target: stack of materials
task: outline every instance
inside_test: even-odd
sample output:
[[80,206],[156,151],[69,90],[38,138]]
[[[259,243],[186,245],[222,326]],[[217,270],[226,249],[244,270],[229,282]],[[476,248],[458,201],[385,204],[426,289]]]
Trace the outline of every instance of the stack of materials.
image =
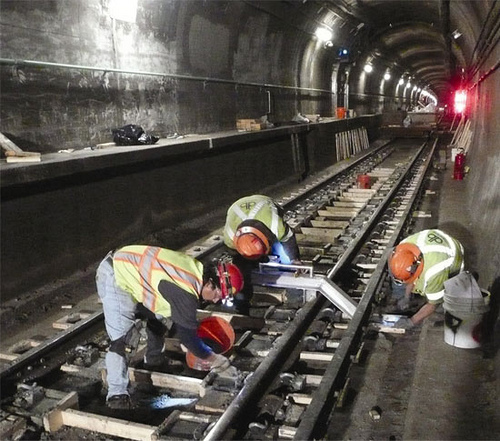
[[446,343],[456,347],[465,348],[476,348],[481,346],[483,322],[484,316],[489,310],[489,292],[481,289],[478,285],[474,277],[468,272],[463,272],[444,283],[445,287],[444,302],[443,307],[445,311],[445,325],[444,338]]

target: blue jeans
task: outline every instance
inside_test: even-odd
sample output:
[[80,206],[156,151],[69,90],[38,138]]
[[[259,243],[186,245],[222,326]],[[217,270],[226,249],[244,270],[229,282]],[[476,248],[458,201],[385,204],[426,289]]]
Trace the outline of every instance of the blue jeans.
[[[96,275],[97,292],[102,302],[106,330],[111,342],[124,338],[134,325],[136,321],[137,303],[130,294],[120,288],[115,281],[113,266],[110,261],[111,251],[99,265]],[[106,363],[108,388],[107,399],[116,395],[128,394],[129,379],[128,374],[128,365],[126,357],[113,351],[109,351],[106,355]],[[148,327],[147,331],[148,343],[146,357],[152,358],[162,353],[164,341],[163,334],[153,333]]]

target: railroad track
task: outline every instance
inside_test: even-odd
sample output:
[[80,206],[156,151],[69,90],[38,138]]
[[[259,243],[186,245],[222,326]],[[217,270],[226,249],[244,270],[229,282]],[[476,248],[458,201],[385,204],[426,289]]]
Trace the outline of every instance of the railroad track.
[[[68,310],[66,315],[51,324],[60,330],[55,336],[22,340],[1,350],[2,406],[2,434],[13,437],[31,425],[37,426],[47,439],[63,430],[76,430],[72,434],[92,432],[93,439],[123,438],[128,439],[311,439],[321,437],[332,412],[342,406],[349,383],[349,367],[360,359],[374,304],[381,300],[381,288],[387,279],[385,262],[389,251],[410,228],[411,214],[418,205],[423,181],[437,141],[432,145],[426,143],[409,149],[389,143],[361,157],[333,176],[323,175],[301,190],[282,198],[286,220],[295,230],[305,270],[298,274],[295,268],[272,263],[259,265],[252,273],[254,292],[249,316],[241,316],[216,306],[199,311],[200,318],[213,315],[227,319],[235,329],[236,337],[230,360],[238,370],[238,375],[215,375],[187,369],[179,342],[174,338],[167,338],[165,343],[173,362],[163,373],[142,370],[140,350],[131,364],[130,376],[143,407],[131,412],[113,413],[105,407],[102,392],[103,357],[108,343],[102,324],[102,313],[97,302]],[[223,252],[221,237],[216,234],[194,243],[184,251],[201,260],[208,259]],[[370,174],[372,183],[369,189],[357,188],[357,177],[361,174]],[[406,147],[415,141],[405,140]]]

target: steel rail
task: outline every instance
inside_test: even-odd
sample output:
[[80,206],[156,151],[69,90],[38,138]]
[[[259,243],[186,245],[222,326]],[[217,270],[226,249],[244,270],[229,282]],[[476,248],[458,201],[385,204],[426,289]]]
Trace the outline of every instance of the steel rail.
[[75,334],[82,332],[94,325],[103,319],[103,311],[98,311],[84,319],[73,327],[57,334],[54,338],[27,351],[14,360],[15,361],[0,370],[0,379],[3,379],[8,376],[21,369],[40,358],[44,354],[59,345],[74,338]]
[[[322,436],[317,427],[322,427],[322,433],[326,428],[326,424],[322,425],[321,422],[325,421],[334,406],[334,392],[341,388],[340,381],[342,372],[346,369],[349,362],[349,356],[360,337],[362,332],[362,326],[366,321],[370,311],[370,306],[382,278],[385,274],[388,255],[392,248],[396,245],[418,195],[419,191],[415,191],[408,203],[399,222],[384,251],[375,270],[371,276],[366,288],[348,328],[337,349],[310,404],[306,408],[294,437],[295,440],[317,439]],[[429,154],[420,178],[417,184],[417,188],[421,188],[423,180],[430,165],[437,144],[436,140]],[[422,147],[412,164],[416,162],[423,151]]]
[[[58,334],[54,338],[28,350],[6,366],[3,366],[0,371],[0,380],[24,368],[24,367],[37,362],[45,354],[62,343],[67,341],[90,327],[99,321],[103,320],[103,311],[98,311],[65,331]],[[289,207],[313,193],[315,189],[335,179],[340,175],[347,172],[387,146],[389,142],[365,153],[358,158],[328,177],[318,183],[312,188],[306,188],[305,191],[292,198],[284,204],[285,209]],[[223,244],[221,240],[210,246],[203,249],[203,251],[193,257],[198,259],[202,259],[217,251]]]
[[[273,349],[252,375],[248,382],[228,407],[223,416],[215,424],[204,438],[204,441],[214,441],[223,439],[231,427],[235,427],[238,419],[241,414],[258,393],[262,391],[262,386],[271,382],[270,377],[278,363],[286,357],[282,352],[296,346],[301,335],[298,330],[307,329],[314,317],[311,311],[316,310],[325,302],[325,297],[319,296],[306,305],[309,307],[305,313],[299,313]],[[385,198],[383,202],[371,217],[360,236],[352,243],[344,253],[338,263],[327,275],[332,281],[339,272],[350,264],[357,249],[359,249],[383,211],[388,206],[397,190],[402,186],[415,163],[428,144],[424,142],[395,185]],[[345,359],[354,336],[358,331],[365,316],[369,300],[364,300],[361,308],[354,313],[355,321],[350,327],[348,342],[340,345],[336,352],[340,349]],[[323,381],[319,388],[322,396],[327,396],[332,392],[332,388],[324,389]],[[310,439],[310,438],[302,436],[295,439]],[[346,362],[342,358],[341,365]],[[334,381],[328,381],[333,385]],[[318,399],[312,401],[317,403]]]
[[[392,141],[387,142],[363,154],[358,158],[352,161],[347,161],[341,165],[341,168],[331,175],[318,182],[312,187],[306,188],[301,192],[282,203],[281,204],[285,210],[293,209],[293,206],[306,199],[316,191],[319,187],[323,186],[336,179],[341,175],[348,172],[375,154],[387,147]],[[222,239],[207,246],[200,247],[200,251],[191,256],[200,259],[205,258],[219,249],[223,244]],[[222,229],[221,232],[220,236],[222,236]]]

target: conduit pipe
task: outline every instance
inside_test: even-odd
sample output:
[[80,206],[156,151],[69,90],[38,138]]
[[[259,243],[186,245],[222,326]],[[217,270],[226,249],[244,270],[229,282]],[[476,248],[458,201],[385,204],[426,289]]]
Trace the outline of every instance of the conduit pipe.
[[101,71],[105,73],[109,72],[113,73],[137,75],[152,76],[163,77],[208,83],[208,82],[224,84],[232,84],[236,86],[247,86],[267,88],[284,89],[299,91],[305,91],[325,93],[332,95],[336,94],[330,90],[323,89],[309,88],[263,83],[246,82],[217,78],[186,75],[146,71],[126,70],[113,68],[88,66],[30,60],[23,60],[4,58],[0,58],[0,64],[8,65],[21,66],[47,67],[94,71]]

